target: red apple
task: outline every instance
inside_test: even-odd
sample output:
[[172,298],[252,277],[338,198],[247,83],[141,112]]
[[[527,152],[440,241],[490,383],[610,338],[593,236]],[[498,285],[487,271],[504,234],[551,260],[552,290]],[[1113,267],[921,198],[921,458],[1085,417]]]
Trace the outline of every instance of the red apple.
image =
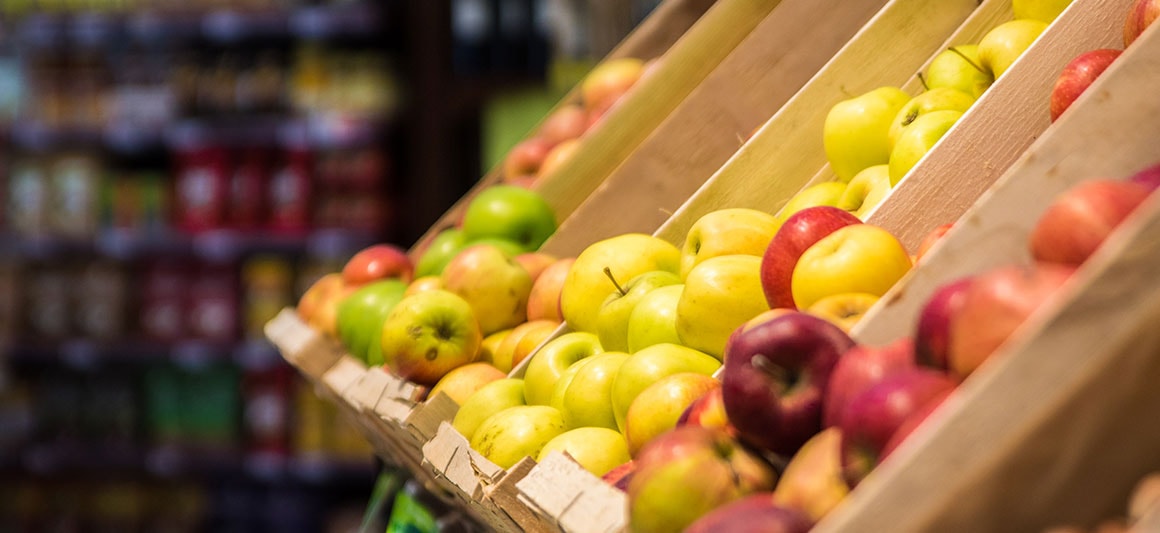
[[830,377],[824,402],[823,421],[824,428],[838,426],[842,414],[852,399],[886,377],[897,372],[915,367],[914,342],[908,336],[882,347],[863,345],[855,346],[843,354],[835,366]]
[[898,446],[936,410],[953,391],[953,389],[949,389],[935,395],[924,402],[922,406],[909,415],[905,419],[894,432],[884,447],[880,457],[880,461],[884,460],[892,454]]
[[622,491],[626,491],[635,470],[635,461],[631,460],[614,468],[603,475],[601,479],[610,485]]
[[889,440],[909,415],[923,407],[926,402],[947,391],[954,389],[956,382],[943,373],[923,368],[911,368],[890,375],[852,399],[842,414],[840,427],[842,438],[841,446],[843,475],[850,486],[855,487],[880,462],[883,451]]
[[1129,181],[1145,186],[1150,190],[1154,190],[1160,186],[1160,163],[1144,169],[1132,175],[1129,179]]
[[761,264],[761,283],[768,304],[773,308],[785,308],[796,309],[791,289],[792,274],[799,257],[813,244],[841,227],[862,223],[857,217],[839,208],[828,206],[817,206],[801,210],[789,217],[778,230],[765,251]]
[[1123,51],[1108,49],[1096,49],[1079,55],[1066,65],[1056,81],[1050,97],[1050,116],[1052,123],[1077,99]]
[[950,326],[950,343],[947,357],[949,370],[959,378],[965,378],[983,364],[1031,314],[1053,295],[1059,287],[1067,281],[1074,271],[1074,267],[1045,263],[1029,266],[1011,266],[998,268],[976,276],[964,297],[960,311],[952,318]]
[[742,439],[751,444],[779,454],[791,454],[822,428],[823,401],[832,371],[841,355],[854,346],[854,342],[841,329],[827,321],[807,314],[794,312],[751,326],[733,336],[725,349],[722,385],[726,412]]
[[514,260],[522,266],[529,274],[534,282],[546,269],[557,261],[556,257],[550,254],[543,252],[525,252],[514,257]]
[[588,124],[587,114],[581,106],[576,104],[570,104],[561,107],[547,117],[538,132],[540,137],[555,145],[567,140],[578,138],[585,132]]
[[728,419],[724,404],[723,391],[721,387],[717,387],[697,399],[686,409],[677,422],[677,426],[689,425],[723,429],[732,436],[736,436],[737,432]]
[[774,504],[771,493],[757,493],[727,504],[700,518],[685,530],[685,533],[716,533],[726,531],[732,533],[807,533],[813,526],[812,520],[799,510]]
[[1124,31],[1124,43],[1125,47],[1131,45],[1140,34],[1154,21],[1160,16],[1160,0],[1136,0],[1129,9],[1125,22]]
[[529,297],[527,308],[527,317],[529,321],[546,319],[558,322],[564,321],[560,310],[560,299],[564,283],[575,258],[564,258],[547,267],[534,282]]
[[535,175],[554,144],[543,138],[534,137],[520,142],[513,147],[505,158],[502,165],[502,172],[505,179],[512,179],[527,175]]
[[928,234],[920,244],[915,254],[914,262],[916,263],[929,252],[929,251],[952,227],[954,223],[947,223],[937,227]]
[[940,286],[930,297],[920,313],[915,335],[915,353],[917,362],[922,365],[940,370],[948,369],[947,353],[950,343],[950,324],[960,310],[971,281],[970,276]]
[[343,280],[349,286],[355,286],[386,278],[398,278],[407,283],[411,281],[413,270],[413,265],[405,250],[397,246],[389,244],[378,244],[363,249],[350,258],[344,266],[342,273]]
[[1078,266],[1092,254],[1104,240],[1150,193],[1147,187],[1130,181],[1100,179],[1081,183],[1070,188],[1055,199],[1040,218],[1032,231],[1030,239],[1031,251],[1036,260]]

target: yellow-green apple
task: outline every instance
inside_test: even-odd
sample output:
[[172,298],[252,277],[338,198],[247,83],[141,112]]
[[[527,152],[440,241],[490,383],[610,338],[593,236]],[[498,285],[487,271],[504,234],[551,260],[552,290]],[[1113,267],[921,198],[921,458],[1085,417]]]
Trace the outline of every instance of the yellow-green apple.
[[526,321],[526,307],[532,284],[531,276],[514,258],[494,246],[486,244],[473,244],[458,254],[448,263],[441,276],[445,290],[457,294],[470,304],[484,335],[514,327]]
[[1055,198],[1038,220],[1030,235],[1030,249],[1034,258],[1043,261],[1078,266],[1094,253],[1102,243],[1152,192],[1146,187],[1132,181],[1103,179],[1096,179],[1083,182],[1071,187]]
[[853,328],[877,301],[879,297],[871,294],[863,293],[840,293],[821,298],[808,307],[805,312],[829,321],[849,333]]
[[683,280],[696,265],[709,258],[727,255],[745,255],[762,256],[780,225],[780,221],[772,215],[758,210],[743,208],[727,208],[713,211],[704,215],[696,221],[687,233],[682,250],[680,274]]
[[601,477],[602,481],[623,492],[627,492],[627,487],[635,470],[635,462],[630,460],[609,471]]
[[990,71],[982,67],[978,55],[978,46],[973,44],[954,46],[937,54],[928,67],[924,82],[929,89],[944,88],[956,89],[977,99],[994,83],[994,77]]
[[792,291],[792,274],[801,254],[815,243],[839,228],[854,224],[862,224],[857,217],[839,208],[830,206],[816,206],[799,211],[787,219],[778,231],[763,255],[761,267],[761,279],[763,292],[769,307],[796,309]]
[[880,87],[856,97],[835,104],[828,113],[823,126],[823,143],[825,152],[832,169],[841,181],[848,182],[860,171],[868,167],[888,163],[891,147],[889,132],[892,121],[902,107],[912,98],[897,87]]
[[1124,44],[1125,48],[1131,45],[1140,34],[1160,16],[1160,3],[1155,0],[1135,0],[1130,7],[1125,21],[1124,30]]
[[1154,190],[1160,187],[1160,164],[1156,164],[1138,171],[1129,177],[1128,181],[1142,185],[1150,190]]
[[777,216],[779,220],[784,221],[796,213],[809,207],[822,206],[837,206],[846,188],[846,183],[839,181],[829,181],[807,186],[792,197],[780,211]]
[[685,529],[685,533],[714,533],[724,531],[735,533],[806,533],[813,528],[814,522],[801,511],[777,504],[772,499],[771,494],[762,492],[750,495],[722,506],[705,515]]
[[720,387],[720,383],[711,376],[695,373],[677,373],[663,378],[641,391],[632,402],[626,414],[624,436],[627,441],[630,454],[635,455],[649,442],[658,436],[675,428],[682,414],[693,402],[710,391]]
[[896,143],[901,133],[921,116],[930,112],[948,110],[964,113],[972,106],[976,98],[960,90],[946,87],[941,87],[928,90],[911,99],[899,112],[893,120],[890,131],[890,138],[892,143]]
[[501,170],[505,180],[527,175],[532,175],[536,174],[547,155],[555,143],[541,137],[533,137],[517,143],[508,153],[503,161]]
[[428,397],[432,397],[441,392],[445,394],[459,405],[463,404],[469,397],[485,385],[493,381],[506,378],[506,374],[500,371],[490,364],[481,362],[477,362],[464,365],[452,370],[440,379],[428,393]]
[[677,307],[684,288],[684,283],[657,288],[644,295],[634,307],[629,317],[627,336],[628,352],[632,353],[652,345],[664,343],[672,343],[677,344],[681,342],[676,327]]
[[843,476],[850,487],[855,487],[879,464],[884,449],[891,437],[909,415],[922,408],[923,404],[955,388],[956,382],[943,373],[931,369],[918,367],[901,370],[888,375],[850,399],[842,413],[840,421],[842,465]]
[[916,429],[953,393],[955,389],[948,389],[935,395],[922,403],[921,407],[909,414],[892,434],[880,454],[880,461],[886,460],[910,435]]
[[657,344],[633,353],[621,366],[613,381],[612,396],[612,403],[618,430],[624,430],[627,412],[638,394],[652,384],[669,375],[688,372],[706,375],[712,375],[721,365],[720,361],[709,355],[688,347],[674,344]]
[[549,337],[558,328],[558,323],[546,320],[539,320],[524,323],[513,328],[509,334],[503,338],[495,348],[492,358],[492,364],[502,371],[509,372],[518,365],[517,355],[521,361],[537,346]]
[[690,404],[677,420],[677,426],[690,425],[723,429],[731,436],[736,436],[736,430],[729,421],[725,410],[722,390],[719,380],[712,389]]
[[581,144],[579,139],[570,139],[562,142],[553,148],[547,155],[537,173],[537,179],[551,175],[564,165],[569,160],[570,160],[580,147]]
[[953,227],[953,223],[946,223],[937,227],[925,236],[915,253],[914,258],[915,264],[922,259],[936,243],[940,241],[945,234]]
[[392,309],[384,323],[381,336],[382,352],[387,365],[399,376],[423,385],[431,386],[452,369],[472,362],[477,358],[482,338],[478,324],[470,306],[464,299],[453,293],[441,290],[420,293],[404,298]]
[[587,115],[582,106],[575,104],[566,104],[549,114],[538,130],[538,136],[556,145],[565,141],[578,138],[584,133],[587,127]]
[[553,209],[538,193],[524,188],[511,185],[493,185],[479,192],[469,203],[465,212],[462,227],[467,240],[471,242],[490,237],[504,239],[517,243],[526,251],[537,250],[545,240],[555,232],[557,223]]
[[349,285],[360,285],[381,279],[390,278],[397,278],[406,283],[411,281],[414,268],[410,259],[404,250],[397,246],[390,244],[376,244],[363,249],[352,256],[344,265],[342,272],[343,279]]
[[566,322],[575,330],[593,332],[597,330],[598,313],[606,298],[617,289],[605,272],[606,268],[618,279],[627,280],[650,270],[664,270],[675,273],[679,272],[680,250],[667,241],[645,234],[629,233],[599,241],[588,246],[575,260],[566,277],[561,295],[561,312]]
[[944,371],[948,369],[948,353],[951,336],[950,324],[961,309],[972,278],[968,276],[943,284],[932,293],[920,312],[914,336],[916,362],[922,365]]
[[621,366],[629,357],[626,352],[606,352],[583,359],[584,364],[566,385],[562,377],[557,383],[557,392],[561,393],[561,408],[567,426],[571,428],[586,427],[602,427],[616,430],[617,426],[612,407],[611,397],[612,385]]
[[[499,331],[486,336],[481,340],[480,352],[477,361],[484,362],[496,366],[496,357],[497,351],[507,337],[513,330],[509,329]],[[511,372],[509,367],[508,372]]]
[[554,408],[544,405],[526,405],[507,408],[491,416],[478,427],[469,444],[484,457],[504,469],[509,469],[525,457],[538,457],[541,450],[548,442],[566,430],[561,413]]
[[838,202],[837,207],[851,213],[863,221],[877,205],[889,195],[892,186],[888,165],[882,165],[875,165],[862,170],[851,179]]
[[1012,0],[1012,8],[1014,19],[1032,19],[1041,21],[1046,23],[1050,23],[1061,13],[1065,10],[1072,0]]
[[582,100],[586,109],[590,110],[605,110],[609,108],[638,81],[644,71],[644,61],[635,58],[625,57],[605,61],[595,67],[583,80],[580,88]]
[[823,297],[844,293],[865,293],[880,297],[908,272],[912,265],[911,258],[901,243],[889,232],[879,227],[865,224],[856,224],[839,228],[815,243],[802,253],[793,270],[791,288],[794,300],[798,308],[808,308]]
[[546,252],[526,252],[514,256],[514,260],[524,268],[528,272],[534,283],[543,272],[550,266],[559,260],[556,257]]
[[648,444],[635,459],[636,469],[628,486],[629,528],[636,533],[674,532],[683,530],[702,516],[719,507],[753,493],[772,490],[777,477],[773,469],[757,455],[747,450],[721,430],[684,425],[660,436]]
[[840,447],[841,437],[838,427],[829,427],[810,438],[792,457],[783,470],[773,494],[773,502],[803,512],[815,522],[819,521],[828,513],[844,500],[849,493],[849,489],[842,475]]
[[604,351],[596,335],[585,332],[571,332],[560,336],[544,344],[533,356],[526,369],[525,376],[526,387],[525,395],[528,405],[548,405],[557,381],[567,368],[578,361]]
[[726,354],[722,382],[723,394],[727,415],[744,441],[777,454],[790,455],[822,428],[823,403],[831,373],[838,360],[854,343],[844,331],[826,321],[804,313],[791,312],[744,329],[732,337]]
[[711,258],[700,263],[689,272],[677,306],[676,329],[683,344],[721,359],[728,337],[738,327],[769,308],[762,291],[761,276],[762,257],[748,255],[725,255]]
[[442,289],[443,287],[441,276],[436,275],[427,275],[414,280],[406,287],[405,296],[409,296],[416,293],[431,290]]
[[1012,266],[999,268],[977,275],[967,290],[960,310],[952,318],[950,329],[950,344],[947,355],[948,367],[953,375],[964,378],[972,373],[990,357],[1032,313],[1050,299],[1070,277],[1076,267],[1050,263],[1039,263],[1029,266]]
[[597,334],[603,347],[607,350],[620,351],[628,351],[628,322],[633,310],[646,294],[658,288],[666,286],[680,284],[682,280],[677,274],[662,270],[655,270],[642,273],[621,284],[608,272],[616,290],[608,296],[598,312],[597,321]]
[[466,246],[467,240],[462,230],[457,228],[448,228],[437,233],[424,247],[415,265],[414,277],[439,276],[446,264],[461,250]]
[[843,354],[834,368],[829,379],[824,400],[823,426],[830,428],[837,427],[841,420],[841,415],[853,398],[887,376],[900,371],[916,367],[914,343],[910,338],[904,337],[884,346],[878,347],[866,345],[860,345],[853,347]]
[[452,426],[470,442],[479,426],[493,415],[510,407],[522,406],[526,404],[524,396],[524,383],[523,379],[503,378],[486,384],[481,387],[461,404],[452,421]]
[[890,155],[889,164],[889,176],[892,184],[897,184],[938,142],[953,126],[963,114],[961,111],[948,110],[931,111],[920,116],[913,122],[902,129]]
[[1121,54],[1122,50],[1106,49],[1096,49],[1081,54],[1069,62],[1057,78],[1050,97],[1050,118],[1053,123]]
[[548,405],[559,410],[567,416],[564,412],[564,401],[565,395],[572,381],[579,372],[592,360],[592,356],[577,361],[566,368],[556,381],[552,391],[551,397],[547,404]]
[[408,284],[399,279],[382,279],[360,286],[340,302],[337,308],[336,323],[338,337],[343,343],[351,354],[372,366],[382,365],[383,361],[380,339],[384,321],[392,309],[403,299]]
[[582,427],[569,430],[555,437],[544,446],[537,458],[537,462],[542,462],[552,452],[565,453],[586,470],[596,476],[602,476],[614,468],[631,460],[624,437],[615,430],[599,427]]
[[978,45],[978,54],[980,66],[990,71],[997,80],[1035,41],[1047,27],[1047,23],[1039,20],[1027,19],[1016,19],[999,25],[988,32],[983,36]]
[[563,320],[560,311],[560,296],[565,280],[575,258],[563,258],[548,266],[533,283],[527,306],[527,317],[529,321],[545,319],[559,322]]

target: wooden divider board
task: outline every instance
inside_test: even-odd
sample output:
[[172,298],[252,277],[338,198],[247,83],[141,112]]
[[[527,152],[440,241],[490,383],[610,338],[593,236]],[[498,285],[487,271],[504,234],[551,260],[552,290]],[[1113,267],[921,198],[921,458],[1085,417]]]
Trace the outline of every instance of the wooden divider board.
[[582,531],[597,533],[610,533],[622,531],[627,527],[627,499],[625,493],[611,486],[590,473],[573,460],[558,452],[552,452],[516,484],[521,494],[542,516],[549,517],[563,532]]
[[286,308],[264,326],[264,334],[277,348],[286,361],[296,368],[310,381],[317,382],[321,377],[344,353],[341,347],[304,323],[293,308]]

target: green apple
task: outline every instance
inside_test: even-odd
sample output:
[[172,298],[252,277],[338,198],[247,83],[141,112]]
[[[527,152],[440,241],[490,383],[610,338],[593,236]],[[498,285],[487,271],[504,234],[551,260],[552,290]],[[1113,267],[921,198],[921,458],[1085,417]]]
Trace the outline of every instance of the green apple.
[[441,276],[444,289],[460,296],[470,304],[479,323],[482,333],[486,335],[526,322],[526,309],[533,281],[526,269],[509,254],[490,244],[472,244],[455,256],[446,266]]
[[823,126],[823,141],[825,153],[833,171],[842,182],[848,182],[860,171],[870,166],[887,163],[891,147],[889,136],[890,124],[899,111],[912,97],[897,87],[881,87],[858,96],[835,104],[828,113]]
[[608,296],[598,312],[597,323],[597,334],[604,349],[614,351],[628,351],[628,323],[630,315],[637,304],[645,295],[658,288],[670,285],[680,284],[682,280],[678,275],[668,271],[656,270],[640,274],[623,284],[616,283],[617,289]]
[[611,429],[595,427],[582,427],[566,431],[545,444],[537,458],[537,462],[542,462],[552,452],[565,453],[586,470],[596,476],[602,476],[612,469],[631,460],[624,437],[618,432]]
[[884,229],[866,224],[855,224],[840,228],[813,244],[800,256],[792,274],[791,288],[795,303],[799,309],[808,309],[816,302],[828,296],[845,293],[865,293],[880,297],[908,272],[912,265],[910,256],[898,239]]
[[571,332],[560,336],[544,344],[533,356],[526,369],[525,376],[525,396],[529,405],[549,405],[556,382],[569,366],[578,361],[604,351],[596,335],[585,332]]
[[851,180],[837,206],[839,208],[851,213],[863,221],[877,205],[888,196],[892,186],[890,177],[889,166],[884,164],[870,167],[861,171]]
[[818,206],[836,206],[845,190],[846,183],[839,181],[833,181],[814,184],[803,189],[793,196],[777,215],[779,225],[795,213],[806,208]]
[[617,427],[623,431],[628,410],[636,396],[646,388],[666,376],[684,372],[712,375],[721,366],[721,362],[712,356],[688,347],[675,344],[657,344],[643,349],[630,355],[621,365],[613,382],[612,393],[612,403]]
[[896,143],[898,138],[902,131],[917,120],[920,116],[935,111],[947,110],[958,111],[964,113],[973,105],[975,98],[957,89],[943,87],[931,89],[915,97],[903,107],[895,117],[890,130],[890,137],[892,145]]
[[459,408],[452,421],[452,426],[470,442],[479,426],[493,415],[510,407],[526,405],[524,394],[524,379],[504,378],[489,383],[483,386],[465,400]]
[[518,244],[528,251],[534,251],[555,232],[557,223],[553,209],[538,193],[519,186],[509,185],[493,185],[479,192],[469,203],[464,215],[462,226],[465,237],[470,243],[483,238],[498,238],[510,240]]
[[513,406],[498,412],[487,419],[478,427],[470,442],[471,447],[477,451],[487,459],[504,469],[509,469],[525,457],[538,457],[541,450],[547,443],[566,430],[562,415],[557,409],[544,405]]
[[1017,19],[1002,24],[994,28],[984,35],[978,45],[978,51],[980,66],[990,71],[997,80],[1035,41],[1047,27],[1047,23],[1039,20],[1025,19]]
[[482,340],[482,335],[470,304],[456,294],[441,289],[419,293],[402,299],[388,315],[382,327],[381,340],[382,353],[386,363],[397,375],[423,385],[431,386],[453,369],[476,360]]
[[977,45],[972,44],[954,46],[937,54],[928,66],[926,76],[924,80],[928,89],[947,88],[958,90],[977,99],[987,90],[994,81],[994,77],[989,70],[982,67],[979,58]]
[[1071,4],[1071,0],[1012,0],[1012,6],[1013,14],[1015,19],[1032,19],[1048,23],[1050,23]]
[[617,289],[605,273],[605,269],[609,269],[616,279],[628,280],[647,271],[660,270],[678,273],[680,266],[680,249],[666,241],[646,234],[630,233],[609,238],[589,245],[575,260],[566,277],[561,293],[560,307],[565,321],[576,331],[596,332],[599,311],[606,298]]
[[747,255],[762,256],[781,224],[777,218],[765,212],[746,208],[727,208],[713,211],[704,215],[696,221],[687,233],[682,252],[680,273],[683,280],[694,266],[709,258],[725,255]]
[[945,110],[930,112],[919,117],[912,123],[904,128],[892,150],[889,162],[889,176],[891,184],[897,184],[953,126],[964,113],[958,111]]
[[[557,409],[564,413],[567,422],[567,415],[564,409],[564,399],[568,388],[575,377],[581,369],[591,362],[593,358],[604,354],[597,354],[577,361],[569,366],[561,373],[554,386],[551,397],[547,405]],[[610,352],[613,353],[622,353],[620,352]]]
[[634,456],[649,442],[661,434],[674,428],[685,410],[696,400],[710,391],[721,386],[720,382],[710,376],[696,373],[677,373],[663,378],[641,391],[632,402],[626,414],[624,435],[627,440],[630,454]]
[[687,279],[677,307],[676,328],[683,345],[722,358],[726,342],[734,330],[745,322],[769,308],[761,283],[761,269],[762,257],[743,255],[731,255],[712,258],[694,267]]
[[466,246],[467,240],[463,230],[456,228],[448,228],[435,235],[420,255],[415,267],[414,276],[418,278],[426,276],[439,275],[447,263],[462,249]]
[[338,337],[352,354],[372,366],[382,365],[383,361],[380,342],[383,322],[397,303],[402,300],[407,289],[407,284],[398,279],[388,279],[363,285],[340,302],[337,309],[336,322]]
[[589,427],[602,427],[612,429],[617,429],[611,402],[611,391],[613,382],[622,364],[629,358],[629,354],[622,352],[605,352],[583,360],[583,365],[566,385],[563,377],[557,384],[557,392],[561,393],[561,408],[568,428]]
[[677,307],[685,285],[679,284],[659,288],[647,294],[637,303],[629,317],[627,339],[629,352],[633,353],[649,346],[664,343],[680,344],[680,339],[676,327]]

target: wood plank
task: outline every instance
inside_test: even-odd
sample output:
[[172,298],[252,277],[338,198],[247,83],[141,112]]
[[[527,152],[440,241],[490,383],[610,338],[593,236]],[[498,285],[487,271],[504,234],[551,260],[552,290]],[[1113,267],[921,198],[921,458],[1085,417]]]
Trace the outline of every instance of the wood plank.
[[507,473],[495,484],[485,488],[486,497],[494,502],[497,506],[505,511],[519,526],[523,531],[534,532],[549,532],[560,531],[556,524],[533,510],[523,498],[516,485],[536,467],[537,463],[530,457],[521,461],[507,471]]
[[538,511],[556,522],[563,531],[574,532],[611,533],[625,530],[627,526],[627,499],[624,493],[602,481],[570,458],[558,452],[552,452],[515,485],[520,492]]

